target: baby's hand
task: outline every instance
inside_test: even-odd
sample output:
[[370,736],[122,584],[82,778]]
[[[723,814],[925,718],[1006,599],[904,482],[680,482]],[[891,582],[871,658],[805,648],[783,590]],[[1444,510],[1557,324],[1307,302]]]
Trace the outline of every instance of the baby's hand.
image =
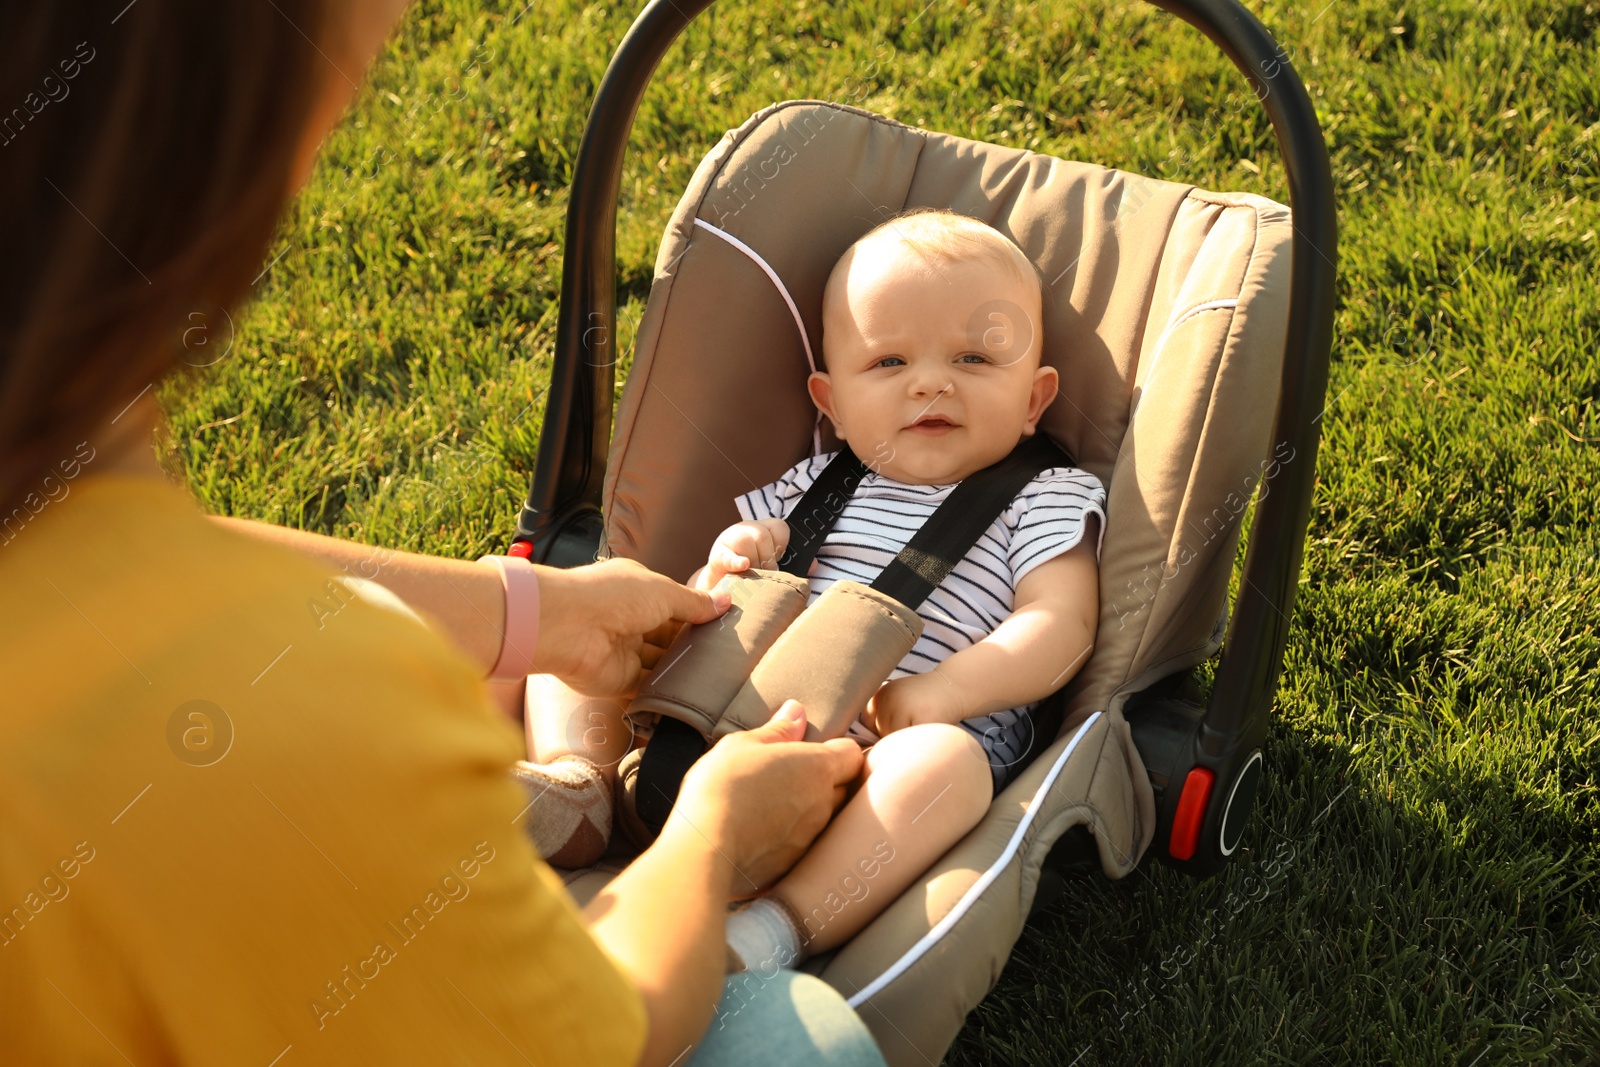
[[726,529],[718,536],[709,557],[704,576],[704,588],[714,587],[725,574],[741,573],[753,566],[762,569],[776,569],[778,561],[788,546],[789,530],[785,520],[774,518],[740,522]]
[[936,671],[890,680],[880,687],[861,716],[862,723],[881,737],[913,725],[938,722],[954,724],[972,716],[952,683]]

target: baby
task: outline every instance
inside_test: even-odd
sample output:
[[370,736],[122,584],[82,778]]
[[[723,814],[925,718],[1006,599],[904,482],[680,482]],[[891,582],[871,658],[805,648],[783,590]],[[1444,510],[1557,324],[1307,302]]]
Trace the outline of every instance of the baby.
[[[728,919],[730,968],[787,966],[849,940],[976,824],[1035,743],[1031,713],[1037,702],[1062,687],[1089,657],[1098,620],[1097,521],[1103,521],[1104,491],[1092,474],[1055,467],[1034,478],[918,610],[925,632],[853,724],[850,734],[867,747],[864,771],[851,797],[799,863],[776,885]],[[918,211],[889,220],[850,246],[833,270],[823,293],[823,370],[810,375],[807,387],[816,406],[869,468],[819,552],[809,574],[812,600],[840,578],[871,583],[959,481],[1005,457],[1029,434],[1057,392],[1057,371],[1040,365],[1042,287],[1037,270],[1012,241],[978,221],[946,211]],[[736,500],[743,521],[723,531],[691,585],[707,589],[749,567],[774,569],[790,538],[784,517],[831,459],[832,453],[805,459],[773,483]]]

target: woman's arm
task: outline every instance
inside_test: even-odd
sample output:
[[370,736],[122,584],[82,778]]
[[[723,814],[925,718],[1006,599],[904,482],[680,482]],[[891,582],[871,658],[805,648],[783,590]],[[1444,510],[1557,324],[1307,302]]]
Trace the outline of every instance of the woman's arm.
[[722,991],[726,967],[725,923],[728,901],[772,884],[798,859],[843,800],[846,785],[858,775],[863,756],[855,742],[843,738],[821,744],[803,742],[804,712],[791,700],[766,725],[722,738],[691,770],[659,839],[592,900],[584,912],[592,934],[640,991],[650,1020],[642,1067],[663,1067],[678,1062],[706,1031]]
[[[671,630],[681,623],[710,621],[727,609],[728,596],[689,589],[630,560],[614,559],[570,569],[534,565],[539,581],[539,638],[527,673],[553,674],[586,696],[618,696],[636,688],[641,671],[653,665]],[[375,547],[251,520],[216,517],[212,520],[240,533],[312,556],[327,567],[381,584],[414,608],[427,613],[487,676],[501,653],[505,621],[505,595],[499,572],[492,565]]]
[[1093,540],[1087,536],[1077,547],[1034,568],[1017,587],[1013,613],[983,640],[950,656],[932,671],[891,681],[878,691],[863,716],[863,723],[881,735],[919,722],[958,722],[975,716],[1032,703],[1060,689],[1087,660],[1093,648],[1099,614],[1098,571]]
[[381,548],[258,521],[217,516],[212,520],[234,531],[309,555],[349,576],[371,580],[386,587],[412,607],[427,613],[487,676],[500,654],[505,617],[504,590],[497,570],[490,565]]
[[639,1067],[672,1064],[705,1033],[721,993],[726,966],[725,917],[732,894],[733,869],[708,839],[681,822],[668,830],[597,895],[583,911],[592,937],[603,947],[642,995],[648,1020],[646,1044]]

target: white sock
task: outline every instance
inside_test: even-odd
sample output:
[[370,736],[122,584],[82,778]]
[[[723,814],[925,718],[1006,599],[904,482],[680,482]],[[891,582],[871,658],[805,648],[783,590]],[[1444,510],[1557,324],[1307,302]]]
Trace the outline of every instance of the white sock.
[[797,961],[800,953],[800,936],[785,906],[767,897],[761,897],[746,907],[727,916],[727,945],[737,957],[742,969],[751,970],[773,966],[786,967]]

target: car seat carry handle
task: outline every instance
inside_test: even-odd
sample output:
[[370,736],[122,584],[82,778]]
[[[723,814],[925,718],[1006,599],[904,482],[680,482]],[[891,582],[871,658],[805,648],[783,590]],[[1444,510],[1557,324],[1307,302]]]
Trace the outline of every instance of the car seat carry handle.
[[[1214,771],[1220,796],[1247,796],[1241,773],[1260,753],[1290,625],[1313,495],[1337,292],[1337,197],[1327,149],[1315,106],[1288,55],[1240,0],[1149,0],[1203,32],[1241,73],[1272,126],[1281,154],[1293,224],[1289,263],[1289,304],[1271,440],[1291,446],[1295,459],[1262,479],[1221,662],[1191,748],[1193,761]],[[559,567],[585,564],[607,550],[601,512],[613,413],[617,290],[616,233],[625,157],[636,115],[658,65],[691,22],[713,4],[713,0],[647,0],[615,52],[598,85],[572,168],[553,363],[534,476],[509,553]],[[1238,844],[1223,805],[1210,806],[1197,833],[1202,849],[1183,865],[1192,874],[1208,874]]]

